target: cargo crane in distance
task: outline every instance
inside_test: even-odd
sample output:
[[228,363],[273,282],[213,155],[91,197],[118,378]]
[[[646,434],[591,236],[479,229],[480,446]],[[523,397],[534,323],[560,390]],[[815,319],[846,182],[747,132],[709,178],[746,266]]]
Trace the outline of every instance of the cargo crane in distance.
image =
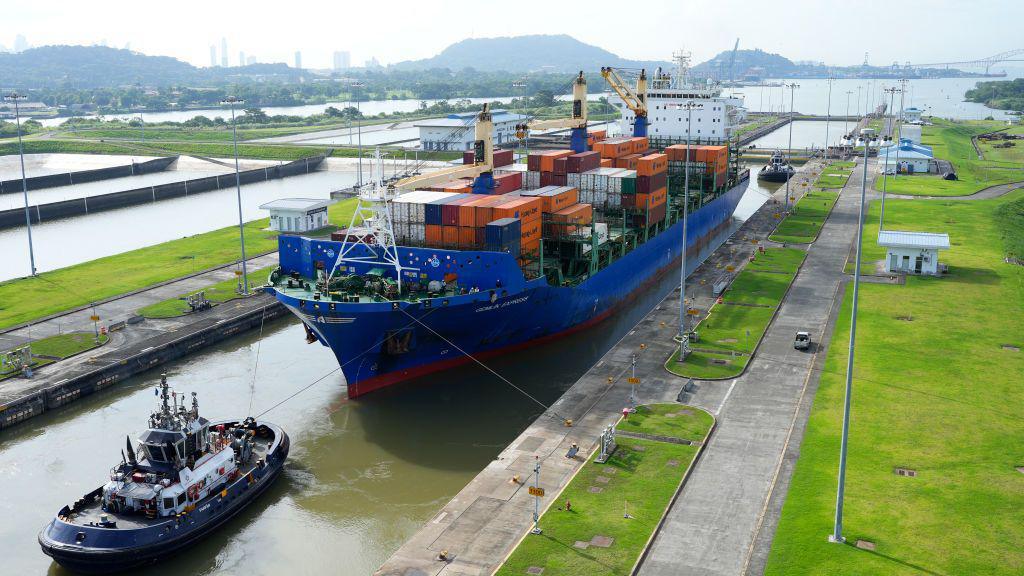
[[573,83],[573,95],[572,116],[568,118],[544,120],[533,120],[516,125],[516,136],[520,139],[525,139],[530,130],[557,129],[569,128],[571,132],[570,139],[570,147],[575,153],[588,152],[587,137],[587,83],[584,75],[581,70]]
[[647,94],[647,80],[645,70],[641,70],[637,79],[635,89],[629,87],[622,78],[617,69],[610,67],[602,67],[601,72],[602,76],[625,104],[634,114],[633,137],[646,137],[649,123],[647,116],[648,112],[646,100]]
[[493,168],[493,120],[488,104],[484,104],[482,110],[476,115],[474,142],[474,164],[441,169],[424,174],[407,177],[389,185],[393,189],[399,191],[408,191],[453,181],[462,178],[474,178],[472,187],[474,193],[485,194],[491,193],[494,187]]

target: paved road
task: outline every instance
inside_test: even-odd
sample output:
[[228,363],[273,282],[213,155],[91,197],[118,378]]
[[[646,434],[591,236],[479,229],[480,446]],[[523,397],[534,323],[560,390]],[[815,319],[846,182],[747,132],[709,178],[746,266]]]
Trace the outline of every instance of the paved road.
[[836,295],[844,279],[842,269],[856,232],[862,159],[858,164],[816,242],[810,246],[805,262],[745,374],[731,381],[701,382],[691,401],[718,413],[719,426],[654,544],[640,572],[643,576],[714,575],[740,575],[750,566],[750,572],[760,574],[784,498],[769,499],[776,486],[787,486],[791,465],[783,467],[787,447],[798,447],[808,412],[799,410],[813,398],[806,392],[816,387],[816,373],[810,370],[817,357],[827,351],[819,345],[812,353],[796,351],[791,347],[795,331],[808,329],[819,343],[826,329]]

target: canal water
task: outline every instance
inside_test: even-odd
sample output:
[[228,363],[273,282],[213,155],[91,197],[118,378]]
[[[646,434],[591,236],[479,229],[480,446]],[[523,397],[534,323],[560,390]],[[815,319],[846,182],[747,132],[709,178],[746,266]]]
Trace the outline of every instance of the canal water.
[[[839,143],[844,134],[855,126],[855,122],[795,121],[792,126],[792,142],[794,148],[823,148],[827,137],[829,145],[834,145]],[[786,125],[755,140],[750,144],[759,149],[787,149],[790,141],[790,127]]]
[[[195,574],[335,574],[353,576],[370,574],[544,409],[474,363],[386,389],[354,401],[346,400],[344,381],[332,352],[318,344],[306,345],[302,325],[290,317],[266,324],[261,335],[254,331],[122,383],[57,412],[49,413],[5,434],[0,443],[0,511],[0,553],[6,574],[65,574],[36,546],[36,534],[60,507],[105,482],[127,436],[139,433],[155,403],[154,389],[163,370],[178,392],[198,392],[202,414],[211,419],[245,416],[251,396],[255,412],[285,427],[294,442],[285,474],[258,502],[196,547],[177,558],[139,573],[150,575]],[[674,275],[668,274],[610,319],[590,329],[538,347],[488,360],[487,365],[545,404],[553,402],[678,283]],[[754,180],[736,213],[746,217],[764,202],[769,192]]]

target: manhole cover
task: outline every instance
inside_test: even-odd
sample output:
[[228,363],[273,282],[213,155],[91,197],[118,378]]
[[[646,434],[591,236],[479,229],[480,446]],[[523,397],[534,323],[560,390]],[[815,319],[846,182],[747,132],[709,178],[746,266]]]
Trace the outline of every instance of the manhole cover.
[[912,477],[918,476],[916,470],[896,467],[894,470],[894,473],[899,476]]
[[588,488],[589,493],[597,494],[603,492],[603,488],[594,486],[592,486]]
[[1003,344],[1001,347],[1006,350],[1014,351],[1018,352],[1020,351],[1020,347],[1015,345],[1007,344]]
[[527,567],[526,573],[534,576],[543,574],[544,568],[540,567],[532,566],[528,568]]
[[596,535],[591,539],[590,544],[592,546],[606,548],[610,547],[615,539],[607,536],[600,535]]
[[857,540],[855,544],[857,548],[871,551],[875,550],[876,546],[874,542],[863,540]]
[[606,484],[610,481],[610,478],[603,476],[599,476],[595,478],[595,482]]
[[678,467],[679,465],[679,461],[674,459],[673,459],[668,461],[666,465],[672,467]]
[[573,546],[574,548],[581,549],[586,549],[589,547],[590,543],[585,541],[576,541]]

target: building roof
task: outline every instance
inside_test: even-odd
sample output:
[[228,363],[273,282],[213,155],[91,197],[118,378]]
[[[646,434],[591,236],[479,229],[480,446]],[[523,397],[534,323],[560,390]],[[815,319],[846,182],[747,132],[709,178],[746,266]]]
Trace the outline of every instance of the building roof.
[[[918,159],[933,159],[932,147],[914,143],[910,140],[905,138],[901,138],[898,147],[899,160]],[[893,148],[894,145],[879,148],[879,157],[883,159],[888,151],[890,162],[894,161],[897,154],[897,148]]]
[[879,233],[878,240],[878,245],[885,247],[896,248],[927,249],[937,249],[941,250],[950,248],[949,234],[941,233],[911,232],[886,230]]
[[[477,116],[478,112],[453,113],[444,118],[426,119],[413,125],[416,127],[466,127],[475,126]],[[530,117],[526,115],[511,113],[506,110],[501,109],[491,111],[492,119],[493,123],[506,122],[521,122],[529,119]]]
[[301,198],[282,198],[263,204],[258,208],[266,210],[310,210],[325,207],[332,203],[332,200]]

